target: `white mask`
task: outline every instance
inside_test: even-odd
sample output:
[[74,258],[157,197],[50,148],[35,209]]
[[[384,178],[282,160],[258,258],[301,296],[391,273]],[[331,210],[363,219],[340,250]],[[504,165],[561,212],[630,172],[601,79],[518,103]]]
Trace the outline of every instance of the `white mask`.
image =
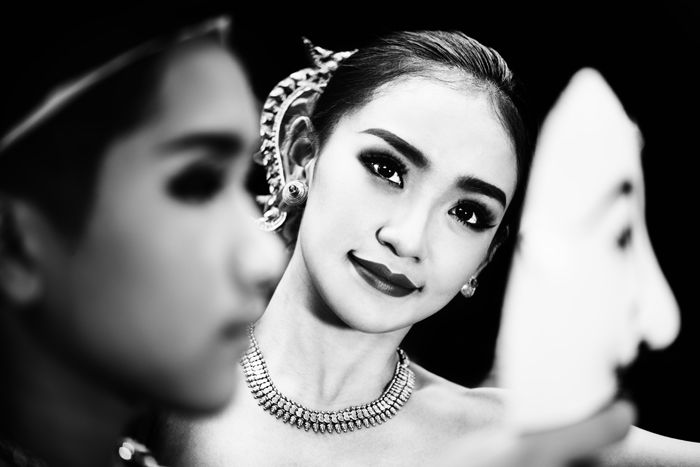
[[655,257],[647,231],[644,212],[644,186],[641,159],[642,138],[638,127],[630,120],[614,93],[596,70],[584,69],[575,74],[544,122],[539,138],[525,200],[519,244],[514,257],[507,286],[497,353],[499,384],[510,389],[509,417],[516,428],[527,431],[560,427],[591,415],[613,399],[617,390],[616,368],[633,362],[642,341],[655,350],[668,346],[675,338],[679,329],[679,314],[676,302]]

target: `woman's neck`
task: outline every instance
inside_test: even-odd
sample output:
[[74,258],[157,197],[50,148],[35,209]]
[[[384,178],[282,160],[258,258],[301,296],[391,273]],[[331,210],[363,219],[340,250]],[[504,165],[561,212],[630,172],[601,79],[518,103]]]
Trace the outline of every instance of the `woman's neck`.
[[134,408],[103,386],[95,383],[79,371],[63,363],[62,359],[36,341],[31,333],[13,318],[0,320],[3,357],[0,361],[0,369],[3,373],[3,382],[0,391],[0,437],[52,465],[89,466],[104,466],[111,465],[118,441],[125,425],[135,412]]
[[288,397],[313,410],[332,410],[366,403],[379,396],[393,375],[398,358],[396,350],[409,328],[392,332],[372,334],[352,329],[342,322],[321,298],[315,288],[300,254],[296,250],[271,300],[265,313],[256,326],[255,335],[270,372],[270,376],[279,390]]

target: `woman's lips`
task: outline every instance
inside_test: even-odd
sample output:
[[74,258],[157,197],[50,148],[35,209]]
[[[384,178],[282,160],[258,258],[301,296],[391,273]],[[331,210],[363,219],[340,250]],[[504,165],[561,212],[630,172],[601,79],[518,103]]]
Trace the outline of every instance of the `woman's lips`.
[[410,294],[419,289],[416,285],[411,282],[405,275],[394,273],[385,265],[360,258],[349,252],[348,256],[351,262],[362,279],[370,285],[379,291],[390,296],[397,297],[402,297]]

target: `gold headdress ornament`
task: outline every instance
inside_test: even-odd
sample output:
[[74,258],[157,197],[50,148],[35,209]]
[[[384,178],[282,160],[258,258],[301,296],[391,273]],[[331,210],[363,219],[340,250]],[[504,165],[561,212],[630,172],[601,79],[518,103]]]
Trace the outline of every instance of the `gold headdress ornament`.
[[313,66],[296,71],[277,84],[269,94],[264,104],[260,121],[261,148],[254,156],[255,163],[265,166],[270,195],[258,196],[257,200],[263,206],[263,215],[258,221],[260,229],[272,232],[282,226],[287,217],[287,210],[295,203],[283,202],[283,198],[292,199],[299,196],[299,187],[292,178],[295,167],[288,156],[285,137],[288,131],[287,113],[291,109],[302,109],[306,115],[310,114],[317,99],[325,88],[332,74],[337,68],[340,62],[350,56],[356,51],[333,52],[313,45],[308,39],[302,38],[308,50]]

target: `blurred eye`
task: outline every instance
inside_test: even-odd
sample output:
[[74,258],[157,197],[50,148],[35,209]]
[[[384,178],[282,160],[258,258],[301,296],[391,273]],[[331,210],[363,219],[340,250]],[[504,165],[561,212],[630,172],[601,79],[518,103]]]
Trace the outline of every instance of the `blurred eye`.
[[473,202],[463,202],[451,209],[448,213],[456,218],[460,222],[470,228],[477,231],[481,231],[495,226],[495,219],[493,215],[488,209]]
[[226,176],[226,171],[222,165],[206,161],[199,161],[185,167],[181,172],[175,175],[167,184],[167,191],[173,198],[187,203],[198,204],[207,202],[216,196],[223,188]]
[[632,241],[632,229],[628,225],[618,236],[616,241],[618,248],[623,249],[621,250],[627,249],[630,245]]
[[394,157],[387,154],[365,153],[360,156],[361,163],[374,175],[400,188],[403,188],[403,176],[406,172],[406,168],[404,164]]

